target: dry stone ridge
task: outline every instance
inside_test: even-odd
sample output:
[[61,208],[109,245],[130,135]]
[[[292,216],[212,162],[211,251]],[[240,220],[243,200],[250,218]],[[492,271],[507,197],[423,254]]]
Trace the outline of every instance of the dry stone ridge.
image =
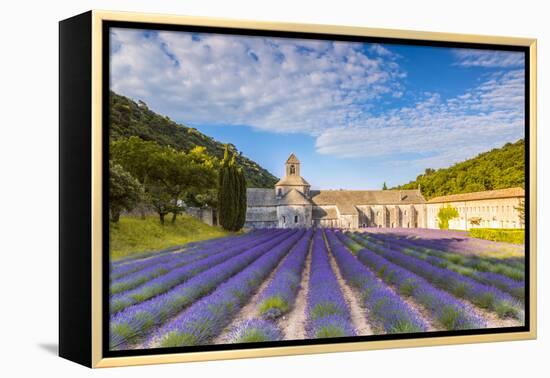
[[[274,189],[252,188],[247,189],[247,210],[245,227],[254,228],[298,228],[315,226],[320,227],[351,228],[376,227],[403,228],[438,228],[437,214],[440,207],[448,205],[456,207],[461,216],[450,221],[450,227],[454,229],[468,229],[472,227],[520,228],[522,226],[517,208],[524,197],[524,189],[518,188],[441,197],[426,201],[419,189],[415,190],[311,190],[311,185],[301,176],[299,159],[292,153],[285,163],[285,176],[275,184]],[[475,218],[477,222],[470,223]]]

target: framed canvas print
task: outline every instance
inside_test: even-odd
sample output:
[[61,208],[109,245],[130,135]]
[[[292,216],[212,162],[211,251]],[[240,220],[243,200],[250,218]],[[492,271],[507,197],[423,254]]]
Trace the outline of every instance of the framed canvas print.
[[60,356],[87,366],[98,367],[528,339],[536,338],[536,40],[527,39],[316,25],[276,23],[91,11],[60,22]]

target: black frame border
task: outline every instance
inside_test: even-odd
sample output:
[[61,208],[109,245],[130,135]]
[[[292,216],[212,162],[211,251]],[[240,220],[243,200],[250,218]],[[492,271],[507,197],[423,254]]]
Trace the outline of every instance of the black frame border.
[[[530,207],[531,203],[530,148],[531,139],[530,130],[531,121],[530,116],[531,63],[530,48],[525,46],[459,42],[436,41],[417,39],[340,35],[325,33],[298,32],[255,29],[170,24],[124,21],[103,21],[102,22],[102,97],[102,136],[103,150],[102,189],[103,193],[102,214],[103,239],[102,244],[103,261],[102,266],[102,358],[202,352],[313,345],[324,345],[389,340],[421,339],[438,337],[484,335],[520,332],[527,332],[531,330],[530,317],[531,304],[530,247]],[[282,341],[235,344],[205,345],[188,347],[178,347],[113,351],[109,349],[109,274],[110,270],[109,245],[108,171],[110,126],[109,121],[110,63],[110,28],[122,28],[167,31],[194,32],[249,36],[259,36],[281,38],[308,39],[421,46],[455,48],[465,48],[485,50],[516,51],[525,53],[525,102],[524,107],[525,121],[524,130],[525,152],[525,275],[525,326],[516,327],[488,328],[472,330],[443,331],[407,334],[396,334],[344,337],[325,339],[286,340]]]

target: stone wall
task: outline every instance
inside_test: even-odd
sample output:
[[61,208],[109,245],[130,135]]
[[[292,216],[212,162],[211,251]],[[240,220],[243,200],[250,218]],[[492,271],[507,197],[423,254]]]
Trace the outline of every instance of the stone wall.
[[312,227],[312,209],[311,205],[282,205],[277,207],[278,228],[295,228]]
[[263,207],[247,207],[246,220],[244,227],[247,228],[275,228],[278,226],[277,215],[277,206],[265,206]]
[[187,207],[185,211],[185,213],[207,224],[212,226],[215,225],[214,218],[214,211],[212,208],[208,207],[201,208],[197,207]]

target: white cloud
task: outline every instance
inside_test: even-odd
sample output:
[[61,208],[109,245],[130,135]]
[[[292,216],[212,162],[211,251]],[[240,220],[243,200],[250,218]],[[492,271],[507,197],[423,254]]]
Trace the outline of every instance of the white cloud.
[[314,134],[327,127],[341,126],[358,123],[367,107],[383,96],[398,97],[402,92],[400,81],[404,76],[397,63],[383,59],[380,55],[390,56],[390,50],[379,48],[377,53],[367,54],[360,43],[231,36],[204,34],[194,37],[188,33],[162,32],[152,35],[133,30],[117,29],[111,34],[112,44],[117,48],[113,50],[111,62],[111,88],[115,91],[146,102],[155,110],[190,124],[227,124],[246,125],[275,132],[302,132]]
[[425,93],[425,99],[410,107],[395,109],[384,114],[367,119],[360,125],[349,127],[337,127],[324,130],[316,141],[316,149],[323,154],[344,157],[360,157],[409,156],[406,162],[415,164],[422,167],[442,167],[511,141],[517,140],[523,136],[524,118],[524,76],[522,70],[498,73],[467,93],[445,100],[438,94]]
[[520,67],[524,65],[524,52],[519,52],[488,50],[462,49],[454,49],[453,53],[456,59],[456,65],[466,67],[484,67],[488,68],[503,67]]
[[[366,49],[358,43],[252,37],[242,37],[207,34],[194,35],[176,32],[145,33],[127,29],[116,29],[111,35],[111,87],[114,91],[146,102],[155,111],[187,124],[247,125],[258,129],[282,133],[302,132],[314,136],[318,153],[340,157],[386,157],[393,160],[406,159],[407,164],[413,163],[422,166],[441,167],[522,137],[524,118],[524,75],[521,69],[493,73],[476,87],[452,98],[444,98],[438,93],[423,93],[420,100],[410,106],[387,110],[379,104],[402,96],[406,92],[402,82],[407,74],[399,67],[400,58],[387,48],[375,44]],[[512,66],[520,64],[515,54],[502,56],[501,52],[481,52],[477,50],[453,50],[459,64],[465,66]]]

